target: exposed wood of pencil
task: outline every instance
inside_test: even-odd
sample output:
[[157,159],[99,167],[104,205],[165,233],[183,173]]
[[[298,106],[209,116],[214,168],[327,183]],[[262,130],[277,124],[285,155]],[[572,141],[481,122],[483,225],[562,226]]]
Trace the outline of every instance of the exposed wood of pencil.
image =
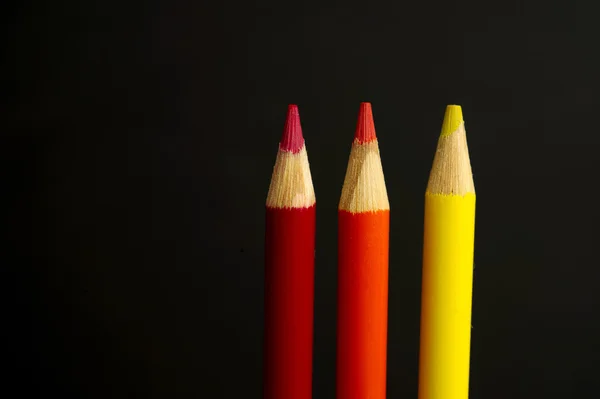
[[460,106],[450,105],[447,109],[425,196],[425,212],[422,289],[421,336],[420,346],[419,399],[468,399],[473,269],[475,210],[475,192],[468,151],[465,129]]
[[312,395],[312,368],[314,280],[315,218],[315,198],[305,145],[302,136],[297,106],[291,105],[288,111],[288,116],[274,169],[267,199],[266,215],[265,282],[264,398],[269,399],[310,399]]
[[351,152],[339,206],[338,223],[338,303],[337,348],[337,399],[384,399],[386,395],[386,367],[388,288],[389,216],[389,205],[370,104],[364,102],[361,106],[357,130]]

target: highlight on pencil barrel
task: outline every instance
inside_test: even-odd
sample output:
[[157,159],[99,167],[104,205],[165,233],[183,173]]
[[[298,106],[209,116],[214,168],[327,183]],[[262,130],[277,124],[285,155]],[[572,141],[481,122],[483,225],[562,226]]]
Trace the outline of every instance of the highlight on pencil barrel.
[[314,190],[297,105],[290,105],[272,176],[266,203],[265,266],[265,328],[264,351],[264,399],[310,399],[312,395],[313,306],[314,298],[315,211],[316,205]]
[[337,399],[384,399],[386,395],[386,361],[387,339],[389,223],[389,204],[373,119],[371,104],[362,102],[338,210],[338,301],[337,336]]
[[425,196],[424,241],[423,255],[419,385],[419,399],[468,399],[470,350],[475,212],[476,197],[461,106],[449,105],[446,110]]

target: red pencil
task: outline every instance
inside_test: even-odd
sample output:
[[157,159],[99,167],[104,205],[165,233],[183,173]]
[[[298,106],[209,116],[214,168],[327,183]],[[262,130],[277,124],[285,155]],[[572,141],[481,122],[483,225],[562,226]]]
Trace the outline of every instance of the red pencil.
[[269,399],[309,399],[312,395],[312,365],[314,282],[315,216],[315,198],[307,155],[302,134],[297,105],[290,105],[282,139],[274,168],[266,205],[265,328],[264,398]]
[[389,210],[389,205],[370,103],[362,103],[339,206],[338,215],[338,295],[337,360],[337,399],[386,399],[386,371],[388,284]]

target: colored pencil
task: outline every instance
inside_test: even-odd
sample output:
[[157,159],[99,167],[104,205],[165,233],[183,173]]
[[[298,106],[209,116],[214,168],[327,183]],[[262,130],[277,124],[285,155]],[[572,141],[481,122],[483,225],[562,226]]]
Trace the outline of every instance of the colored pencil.
[[425,196],[424,244],[423,255],[421,330],[420,346],[419,399],[468,399],[473,269],[475,214],[476,198],[461,107],[456,105],[449,105],[446,111]]
[[386,367],[388,288],[389,210],[389,205],[370,103],[362,102],[338,210],[338,308],[337,331],[337,399],[384,399],[386,395]]
[[264,397],[268,399],[307,399],[312,397],[312,368],[315,234],[315,196],[297,105],[290,105],[272,176],[266,204],[265,295]]

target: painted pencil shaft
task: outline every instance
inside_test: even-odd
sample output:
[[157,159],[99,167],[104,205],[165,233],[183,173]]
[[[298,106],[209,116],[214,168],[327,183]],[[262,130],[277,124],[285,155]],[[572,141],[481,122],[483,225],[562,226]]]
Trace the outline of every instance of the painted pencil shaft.
[[386,361],[387,339],[388,283],[389,223],[389,210],[374,212],[353,214],[345,211],[339,211],[338,266],[338,326],[337,397],[341,399],[358,399],[367,398],[382,399],[386,397]]
[[315,223],[315,205],[302,209],[267,209],[266,222],[265,312],[265,399],[309,399],[312,395],[312,368],[314,277]]
[[468,397],[473,263],[473,251],[475,208],[475,194],[468,194],[464,196],[428,194],[426,195],[425,212],[425,229],[422,286],[422,296],[420,374],[419,399],[464,399]]

